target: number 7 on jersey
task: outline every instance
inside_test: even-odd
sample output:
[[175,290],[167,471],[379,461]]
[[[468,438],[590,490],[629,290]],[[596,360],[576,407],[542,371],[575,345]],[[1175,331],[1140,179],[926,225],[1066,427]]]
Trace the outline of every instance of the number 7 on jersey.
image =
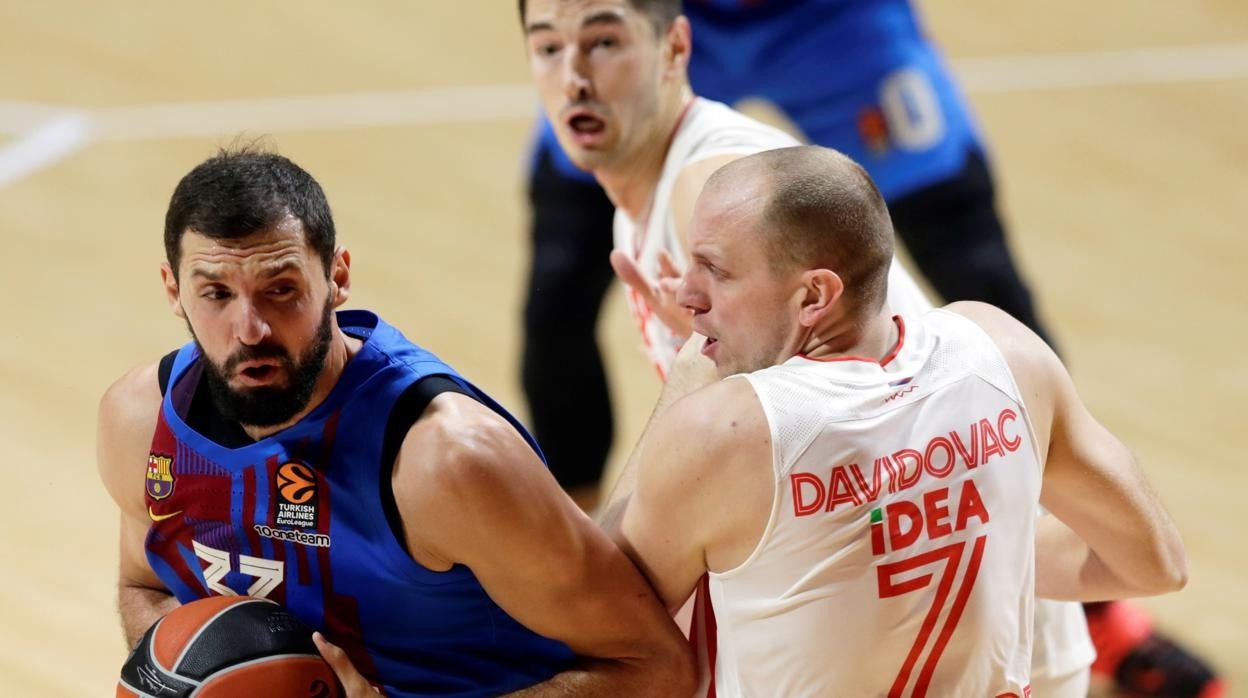
[[[939,564],[939,577],[932,605],[923,619],[918,635],[889,691],[889,698],[900,698],[924,650],[927,646],[940,616],[950,598],[968,542],[957,542],[906,559],[879,565],[877,571],[880,598],[891,598],[928,587],[932,582],[935,570],[929,569],[919,574],[908,574]],[[926,695],[937,663],[959,621],[973,588],[981,564],[987,533],[975,538],[965,573],[952,599],[951,608],[923,664],[911,695],[920,698]]]

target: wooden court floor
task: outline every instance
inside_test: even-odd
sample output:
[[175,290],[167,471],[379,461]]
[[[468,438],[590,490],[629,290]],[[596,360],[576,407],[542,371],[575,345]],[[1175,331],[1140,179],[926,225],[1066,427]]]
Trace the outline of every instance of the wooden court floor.
[[[0,695],[108,695],[125,654],[115,613],[116,514],[96,475],[93,448],[96,400],[124,369],[159,357],[186,337],[165,305],[158,280],[164,209],[177,178],[239,132],[263,136],[318,177],[330,196],[343,242],[354,251],[354,305],[374,309],[520,411],[516,366],[520,300],[526,263],[521,167],[533,106],[513,5],[505,2],[216,3],[188,7],[151,3],[0,2],[0,297],[7,301],[0,341],[0,560]],[[1233,0],[1175,3],[1159,0],[992,4],[926,0],[928,24],[964,78],[992,148],[1016,253],[1092,409],[1131,445],[1185,532],[1193,576],[1183,593],[1146,602],[1166,629],[1210,656],[1238,687],[1248,686],[1248,561],[1247,473],[1236,439],[1244,435],[1248,375],[1238,351],[1248,339],[1248,235],[1248,134],[1248,7]],[[657,389],[617,292],[601,329],[619,409],[617,461],[635,437]]]

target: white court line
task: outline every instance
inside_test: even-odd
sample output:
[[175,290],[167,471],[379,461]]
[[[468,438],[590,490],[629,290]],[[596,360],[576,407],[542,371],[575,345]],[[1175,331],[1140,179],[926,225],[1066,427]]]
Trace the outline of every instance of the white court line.
[[54,117],[65,113],[65,108],[51,105],[0,99],[0,134],[11,135],[16,135],[26,131]]
[[[64,158],[91,141],[139,141],[185,137],[230,135],[242,132],[258,135],[279,132],[530,119],[537,113],[537,98],[530,84],[493,85],[207,102],[168,103],[81,110],[71,113],[54,106],[0,100],[0,134],[17,134],[18,139],[0,148],[0,187]],[[996,56],[952,61],[953,70],[968,93],[1007,93],[1248,78],[1248,43],[1134,49],[1130,50]]]
[[[538,105],[533,88],[527,84],[495,85],[334,94],[280,98],[151,104],[91,110],[98,140],[125,141],[230,134],[245,131],[259,134],[279,131],[326,130],[376,126],[400,126],[532,118]],[[951,64],[962,85],[970,93],[1021,92],[1248,78],[1248,44],[1214,44],[1112,51],[1014,55],[955,60]],[[52,107],[0,101],[0,134],[22,131],[56,111]]]
[[1113,51],[1021,55],[957,60],[952,63],[954,72],[966,90],[972,93],[1020,92],[1145,84],[1159,84],[1248,78],[1248,44],[1213,44],[1197,46],[1150,48]]
[[[193,136],[211,136],[244,132],[259,133],[452,123],[533,118],[538,109],[536,93],[529,83],[481,86],[230,101],[147,105],[96,110],[100,140],[141,140]],[[1248,43],[1115,51],[1004,56],[953,61],[953,70],[967,91],[974,93],[1028,92],[1134,84],[1165,83],[1248,78]]]
[[538,109],[534,88],[528,84],[500,85],[360,93],[345,93],[287,98],[156,104],[95,110],[98,139],[113,141],[145,140],[189,136],[210,136],[245,131],[259,134],[277,131],[319,130],[368,127],[415,125],[532,118]]
[[90,138],[90,119],[87,114],[79,112],[68,112],[51,118],[21,134],[16,138],[0,147],[0,187],[19,180],[65,159],[87,145]]

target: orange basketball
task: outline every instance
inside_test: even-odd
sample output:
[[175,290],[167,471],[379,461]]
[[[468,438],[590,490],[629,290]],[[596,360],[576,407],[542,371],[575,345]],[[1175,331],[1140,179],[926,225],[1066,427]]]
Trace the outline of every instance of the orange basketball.
[[275,602],[252,597],[218,596],[190,602],[172,611],[150,627],[123,666],[116,692],[117,698],[231,698],[239,696],[263,696],[311,698],[338,698],[343,695],[331,668],[321,658],[311,638],[312,630]]

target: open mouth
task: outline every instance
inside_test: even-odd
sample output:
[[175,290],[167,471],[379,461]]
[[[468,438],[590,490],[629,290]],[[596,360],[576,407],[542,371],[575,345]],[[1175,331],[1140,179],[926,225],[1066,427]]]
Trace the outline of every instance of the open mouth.
[[601,119],[595,116],[583,113],[574,115],[568,119],[568,126],[575,132],[579,134],[596,134],[601,132],[605,127],[605,122]]
[[583,148],[592,148],[603,145],[606,133],[606,120],[589,110],[578,109],[568,114],[565,118],[565,123],[570,133],[572,141],[577,145]]
[[258,364],[245,367],[239,371],[239,375],[249,382],[256,383],[261,383],[266,382],[274,378],[278,374],[279,370],[278,366],[274,364]]

